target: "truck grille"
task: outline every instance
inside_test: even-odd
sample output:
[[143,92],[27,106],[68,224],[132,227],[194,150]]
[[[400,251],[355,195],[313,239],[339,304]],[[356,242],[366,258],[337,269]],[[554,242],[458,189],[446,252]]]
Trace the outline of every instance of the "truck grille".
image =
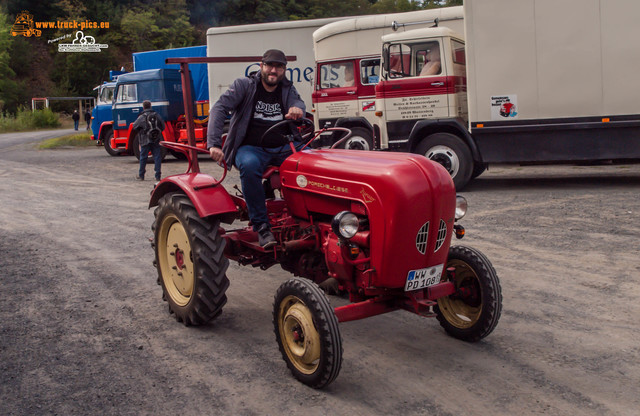
[[446,238],[447,232],[447,227],[445,222],[441,219],[440,222],[438,232],[435,249],[434,252],[436,252],[440,249],[444,242]]
[[429,222],[426,222],[420,229],[417,234],[416,239],[416,247],[418,251],[422,254],[425,254],[427,246],[428,238]]

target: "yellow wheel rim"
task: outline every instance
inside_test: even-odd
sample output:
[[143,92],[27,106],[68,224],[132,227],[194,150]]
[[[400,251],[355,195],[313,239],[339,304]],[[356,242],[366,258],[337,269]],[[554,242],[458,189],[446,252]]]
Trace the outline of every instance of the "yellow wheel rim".
[[457,259],[451,259],[446,267],[455,267],[455,277],[454,282],[456,289],[463,287],[467,288],[476,295],[473,299],[453,296],[447,296],[437,299],[438,306],[442,314],[449,323],[454,326],[461,329],[466,329],[471,327],[477,323],[482,311],[481,294],[481,290],[478,277],[472,268],[466,263]]
[[278,316],[279,324],[279,333],[282,344],[289,360],[299,371],[305,374],[313,374],[319,366],[321,348],[320,337],[314,325],[311,313],[307,306],[298,298],[294,296],[288,296],[280,303]]
[[174,214],[168,214],[161,222],[157,246],[160,267],[165,288],[168,294],[175,303],[180,306],[186,306],[191,298],[194,286],[194,269],[190,243],[186,232],[182,224]]

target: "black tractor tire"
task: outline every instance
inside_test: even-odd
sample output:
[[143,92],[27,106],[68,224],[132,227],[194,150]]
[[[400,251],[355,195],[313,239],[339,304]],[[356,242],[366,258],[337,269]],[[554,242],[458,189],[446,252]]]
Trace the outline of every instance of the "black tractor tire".
[[[438,321],[448,334],[458,339],[470,342],[476,342],[489,335],[495,328],[500,318],[502,306],[502,296],[500,283],[494,268],[486,256],[476,249],[464,246],[452,246],[449,251],[449,257],[446,265],[447,269],[453,267],[455,271],[453,279],[457,292],[451,295],[439,298],[434,309]],[[442,281],[452,279],[447,271]]]
[[219,315],[227,301],[225,293],[230,283],[225,273],[230,263],[224,254],[225,241],[219,233],[219,219],[215,217],[201,218],[192,203],[185,194],[170,193],[161,197],[154,213],[155,221],[152,227],[154,234],[155,263],[163,292],[163,299],[168,302],[170,313],[175,314],[176,320],[187,326],[205,324]]
[[365,128],[361,127],[355,127],[351,128],[352,134],[344,143],[340,146],[345,149],[356,150],[373,150],[374,147],[373,142],[373,138],[371,132]]
[[323,388],[333,382],[338,375],[342,364],[342,341],[336,316],[326,297],[318,285],[309,280],[298,278],[292,278],[283,283],[279,288],[274,298],[273,322],[277,342],[283,358],[294,377],[304,384],[317,389]]
[[[140,160],[140,156],[141,148],[139,141],[138,135],[137,134],[133,137],[131,147],[133,153],[137,160]],[[166,158],[167,152],[167,148],[163,147],[161,149],[161,155],[162,155],[161,159],[163,160]],[[151,156],[147,155],[148,159],[152,159]]]
[[106,152],[110,155],[112,156],[116,156],[120,154],[120,152],[116,149],[111,146],[111,140],[114,135],[113,130],[110,126],[103,134],[102,138]]
[[466,144],[458,137],[449,133],[435,133],[428,136],[421,141],[416,148],[415,152],[424,156],[442,165],[450,174],[454,182],[456,190],[462,189],[468,182],[471,178],[473,167],[473,162],[470,150]]

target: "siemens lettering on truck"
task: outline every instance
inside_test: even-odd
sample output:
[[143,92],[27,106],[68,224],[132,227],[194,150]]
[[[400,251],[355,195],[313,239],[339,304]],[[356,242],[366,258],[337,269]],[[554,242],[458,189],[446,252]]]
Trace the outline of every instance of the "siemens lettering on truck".
[[[444,27],[419,29],[383,36],[381,80],[376,86],[377,128],[380,149],[419,153],[439,162],[449,171],[458,189],[493,163],[521,164],[574,163],[608,160],[615,162],[640,161],[640,105],[636,96],[640,86],[640,78],[628,75],[640,66],[640,49],[631,45],[640,33],[635,21],[640,12],[640,3],[630,0],[616,2],[568,0],[563,2],[532,1],[525,4],[495,0],[464,0],[465,40],[461,34]],[[423,68],[440,58],[440,68],[436,73],[424,74]]]
[[383,15],[361,16],[328,24],[320,28],[313,33],[314,56],[316,61],[315,86],[312,97],[315,126],[316,130],[326,126],[335,126],[346,127],[352,130],[352,135],[342,146],[350,149],[369,150],[374,148],[373,140],[374,136],[373,127],[376,123],[375,85],[379,82],[380,68],[381,36],[388,33],[393,33],[394,29],[403,31],[412,28],[428,27],[435,24],[446,25],[454,30],[463,31],[463,6],[452,7]]

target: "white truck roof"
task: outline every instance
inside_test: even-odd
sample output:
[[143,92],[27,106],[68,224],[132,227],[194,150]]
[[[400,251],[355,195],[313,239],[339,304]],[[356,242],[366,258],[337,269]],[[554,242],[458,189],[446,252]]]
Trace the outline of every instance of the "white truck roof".
[[365,16],[357,17],[339,21],[329,24],[318,29],[313,34],[316,61],[320,61],[371,55],[380,55],[381,51],[380,39],[383,34],[394,33],[391,23],[396,22],[408,25],[399,27],[398,31],[412,30],[416,28],[434,26],[433,20],[437,18],[440,26],[446,26],[460,33],[464,31],[463,20],[463,6],[450,7],[424,10],[410,12]]
[[463,39],[461,35],[447,27],[435,27],[433,28],[428,28],[416,29],[405,32],[398,33],[394,33],[382,36],[382,43],[409,40],[417,40],[426,38],[447,36],[456,38]]

